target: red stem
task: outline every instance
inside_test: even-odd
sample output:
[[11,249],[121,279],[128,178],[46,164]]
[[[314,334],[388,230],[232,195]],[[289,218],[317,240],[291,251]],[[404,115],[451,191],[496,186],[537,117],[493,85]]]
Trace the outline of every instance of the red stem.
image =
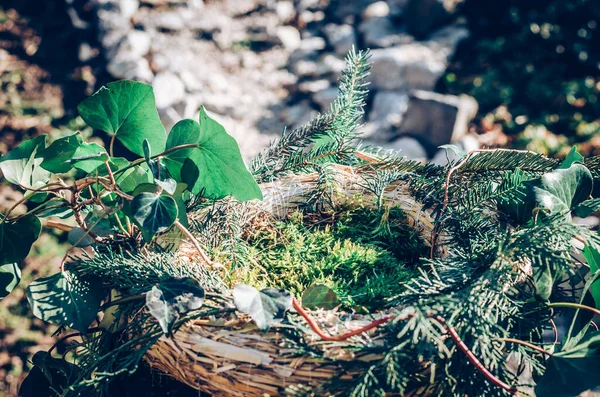
[[349,332],[341,335],[334,336],[330,336],[324,333],[320,328],[313,318],[303,309],[300,303],[294,298],[292,298],[293,306],[296,310],[307,322],[313,331],[321,338],[326,341],[343,341],[353,336],[358,335],[378,326],[390,320],[393,316],[387,316],[380,319],[374,321],[364,327]]
[[518,391],[518,387],[511,386],[499,379],[486,368],[463,341],[458,334],[455,329],[450,326],[446,323],[445,319],[440,316],[434,317],[445,327],[448,333],[459,349],[465,354],[467,358],[484,377],[493,384],[515,395]]

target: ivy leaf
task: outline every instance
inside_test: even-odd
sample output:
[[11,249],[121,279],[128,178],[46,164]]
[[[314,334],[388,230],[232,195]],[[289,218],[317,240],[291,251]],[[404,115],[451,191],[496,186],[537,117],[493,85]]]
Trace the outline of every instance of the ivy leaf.
[[172,278],[161,282],[155,286],[146,295],[146,306],[152,316],[156,318],[165,334],[170,336],[175,322],[182,314],[198,309],[204,304],[205,292],[197,280],[190,278]]
[[[600,271],[600,253],[595,249],[591,247],[586,245],[583,250],[582,253],[586,260],[590,268],[590,275],[593,275],[599,271]],[[590,293],[594,299],[596,308],[600,308],[600,281],[596,280],[590,287]]]
[[70,161],[75,154],[78,148],[82,145],[83,141],[79,131],[77,133],[58,139],[51,143],[43,152],[43,160],[41,164],[41,167],[55,174],[67,173],[72,169],[72,165]]
[[177,219],[178,211],[176,202],[171,196],[160,196],[152,193],[144,192],[134,197],[129,206],[129,210],[135,223],[139,227],[146,242],[150,242],[155,234],[167,230]]
[[448,153],[449,151],[453,152],[457,159],[461,159],[465,157],[467,154],[465,151],[456,145],[452,144],[447,144],[443,145],[437,147],[440,149],[445,149]]
[[265,330],[273,325],[278,324],[281,319],[283,319],[285,312],[292,307],[292,296],[290,292],[282,289],[269,288],[259,291],[254,287],[243,284],[237,284],[233,291],[234,304],[239,311],[248,314],[255,322],[260,330]]
[[41,221],[35,216],[31,215],[14,221],[6,221],[0,224],[0,265],[20,262],[27,257],[32,245],[37,239],[41,231]]
[[58,325],[64,325],[82,332],[92,323],[99,309],[104,293],[101,282],[92,282],[78,278],[70,272],[66,271],[48,277],[40,278],[31,283],[27,289],[27,297],[35,316],[45,321]]
[[42,135],[24,142],[14,149],[0,157],[0,168],[6,180],[15,185],[21,185],[28,188],[37,188],[42,186],[50,180],[51,173],[41,167],[43,160],[43,154],[45,147],[46,135]]
[[[198,144],[200,137],[200,126],[196,121],[189,119],[184,119],[174,125],[167,137],[166,150],[168,150],[180,146],[190,144]],[[162,160],[172,176],[180,179],[181,171],[183,164],[193,151],[193,148],[183,148],[166,154]]]
[[71,165],[75,168],[87,173],[91,173],[103,165],[109,160],[108,154],[103,147],[95,143],[82,143],[75,152],[70,161]]
[[313,284],[304,291],[302,297],[302,305],[309,309],[320,309],[331,310],[340,304],[340,300],[332,289],[322,284]]
[[600,385],[600,379],[598,376],[598,368],[600,368],[600,332],[596,331],[583,337],[581,341],[575,345],[566,347],[549,358],[546,363],[546,370],[543,376],[539,380],[535,388],[536,395],[541,396],[566,397],[574,397],[585,391]]
[[578,164],[574,164],[566,169],[557,169],[542,176],[540,187],[534,187],[536,198],[540,205],[549,209],[552,213],[563,212],[567,212],[588,198],[592,192],[593,184],[593,179],[591,173],[585,166]]
[[241,201],[256,199],[262,199],[262,194],[258,185],[244,164],[237,143],[234,138],[227,134],[224,128],[218,123],[207,115],[203,107],[200,111],[200,131],[199,148],[193,150],[189,157],[185,160],[180,174],[183,182],[187,184],[192,193],[197,194],[203,191],[206,196],[212,198],[221,198],[227,196],[232,196]]
[[576,216],[583,218],[587,217],[600,210],[600,198],[597,198],[584,201],[575,207],[574,211]]
[[120,174],[116,178],[116,182],[119,187],[123,192],[128,193],[133,192],[139,184],[151,183],[153,181],[153,177],[151,172],[146,163],[137,166],[129,169]]
[[21,272],[16,262],[7,264],[0,265],[0,298],[3,298],[10,294],[14,288],[18,285],[21,279]]
[[559,169],[568,169],[572,165],[576,163],[580,164],[584,164],[584,158],[577,150],[576,146],[573,146],[570,150],[570,151],[565,158],[561,163],[558,168]]
[[157,112],[153,90],[150,85],[132,81],[124,80],[110,83],[82,102],[78,107],[78,111],[86,123],[92,127],[114,135],[130,151],[140,156],[144,155],[142,147],[143,142],[146,138],[157,152],[164,152],[166,134]]
[[32,358],[32,362],[34,366],[28,375],[23,381],[20,387],[18,396],[23,397],[27,397],[48,396],[63,392],[79,376],[79,368],[63,359],[59,359],[52,357],[49,353],[42,351],[38,351]]
[[67,236],[69,243],[75,247],[83,248],[92,245],[94,242],[94,240],[89,234],[79,227],[73,227],[69,232]]

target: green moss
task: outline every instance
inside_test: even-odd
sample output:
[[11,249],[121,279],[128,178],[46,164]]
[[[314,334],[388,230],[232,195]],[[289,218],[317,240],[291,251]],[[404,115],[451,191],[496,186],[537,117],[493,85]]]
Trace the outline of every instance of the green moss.
[[248,240],[249,249],[246,263],[233,274],[237,282],[244,282],[260,288],[273,287],[288,289],[298,298],[307,287],[315,283],[323,284],[333,289],[346,307],[363,306],[369,309],[379,308],[385,304],[387,298],[397,295],[403,288],[402,284],[413,276],[412,265],[423,251],[423,247],[415,232],[402,223],[403,215],[398,211],[384,215],[365,208],[344,215],[331,224],[324,224],[324,220],[308,222],[299,212],[293,214],[288,221],[280,222],[255,230]]

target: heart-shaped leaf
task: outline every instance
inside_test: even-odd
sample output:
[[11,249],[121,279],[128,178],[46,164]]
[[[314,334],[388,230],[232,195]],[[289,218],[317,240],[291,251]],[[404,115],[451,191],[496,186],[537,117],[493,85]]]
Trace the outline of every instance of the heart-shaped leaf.
[[69,172],[72,168],[71,160],[74,155],[83,142],[82,138],[79,132],[59,139],[58,139],[51,143],[43,152],[43,160],[41,164],[41,167],[55,174],[65,173]]
[[260,330],[265,330],[274,325],[279,323],[287,310],[291,309],[292,305],[292,296],[290,292],[282,289],[269,288],[259,291],[254,287],[242,284],[237,284],[233,291],[234,304],[239,311],[248,314],[255,322]]
[[574,164],[576,163],[580,164],[584,164],[584,159],[582,155],[578,152],[576,146],[573,146],[568,154],[558,167],[560,169],[566,169],[570,167]]
[[332,289],[322,284],[313,284],[304,291],[302,297],[302,305],[309,309],[320,309],[331,310],[340,304],[340,300]]
[[75,247],[83,248],[92,245],[94,242],[94,238],[90,237],[89,233],[85,231],[79,227],[73,227],[68,234],[68,239],[69,243]]
[[164,151],[166,134],[161,122],[156,108],[153,90],[150,85],[132,81],[125,80],[110,83],[82,102],[78,107],[78,111],[86,123],[92,127],[114,135],[129,150],[139,156],[143,156],[142,144],[145,139],[149,141],[153,149],[159,153]]
[[66,271],[48,277],[40,278],[31,283],[27,289],[27,297],[32,309],[33,314],[40,319],[59,325],[64,325],[80,331],[85,331],[95,318],[100,306],[104,293],[101,282],[92,282],[78,278],[70,272]]
[[262,199],[262,194],[258,185],[244,164],[237,143],[234,138],[227,134],[224,128],[218,123],[207,115],[203,107],[200,111],[200,131],[199,148],[193,150],[189,157],[185,160],[181,172],[181,180],[187,184],[192,193],[197,194],[203,192],[209,198],[221,198],[227,196],[232,196],[241,201],[256,199]]
[[109,159],[108,153],[106,151],[103,147],[95,143],[82,143],[72,156],[70,162],[73,167],[89,174],[105,164]]
[[21,277],[21,272],[17,264],[18,263],[12,263],[0,265],[0,298],[4,298],[17,286],[20,281]]
[[155,234],[167,230],[177,219],[178,211],[176,202],[171,196],[162,196],[151,193],[144,192],[134,197],[129,206],[129,210],[135,223],[139,227],[146,242],[150,242]]
[[46,135],[42,135],[24,142],[14,149],[0,157],[0,168],[6,180],[13,184],[23,186],[29,188],[38,188],[50,181],[51,173],[41,167],[43,160],[43,154],[45,147]]
[[183,314],[193,310],[199,309],[204,303],[205,292],[197,280],[190,278],[173,278],[161,282],[155,286],[146,295],[146,305],[149,310],[151,315],[156,318],[165,334],[170,335],[175,321]]
[[[590,268],[590,275],[594,275],[596,272],[600,271],[600,253],[594,248],[589,246],[585,246],[582,252],[583,255],[587,261],[588,265]],[[600,280],[597,280],[591,285],[589,289],[592,296],[595,302],[596,308],[600,308]]]
[[19,397],[26,397],[49,396],[54,395],[63,391],[77,379],[79,372],[79,368],[63,359],[59,359],[52,357],[49,353],[42,351],[38,351],[32,358],[32,362],[34,366],[28,375],[23,381],[19,390]]
[[[179,146],[191,144],[198,144],[200,137],[200,126],[196,121],[189,119],[184,119],[175,124],[168,135],[166,145],[166,150],[169,150]],[[181,169],[186,159],[191,155],[193,148],[186,148],[184,149],[179,149],[166,154],[166,155],[162,160],[172,176],[180,179]]]
[[537,396],[570,397],[574,397],[585,391],[600,385],[600,379],[598,376],[598,368],[600,368],[600,332],[597,331],[586,335],[575,345],[555,353],[546,361],[546,370],[544,374],[537,383],[535,390]]
[[27,216],[14,221],[6,221],[0,224],[0,264],[19,263],[28,255],[32,245],[37,239],[41,231],[41,224],[39,220],[36,216]]
[[600,210],[600,198],[597,198],[584,201],[575,207],[574,211],[576,216],[583,218],[587,217]]
[[153,177],[152,173],[146,164],[144,163],[129,169],[118,175],[116,179],[117,184],[123,192],[130,193],[134,191],[136,187],[142,184],[149,183],[153,182]]
[[584,201],[590,196],[593,186],[593,179],[591,173],[585,166],[578,164],[574,164],[566,169],[557,169],[542,176],[540,187],[534,187],[534,191],[538,202],[542,207],[549,209],[551,213],[564,212],[568,212],[576,206]]

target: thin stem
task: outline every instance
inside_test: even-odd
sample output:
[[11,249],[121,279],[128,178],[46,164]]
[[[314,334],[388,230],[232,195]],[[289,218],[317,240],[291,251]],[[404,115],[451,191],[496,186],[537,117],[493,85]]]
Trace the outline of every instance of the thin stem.
[[103,329],[96,327],[92,328],[88,328],[85,332],[77,332],[65,335],[65,336],[59,339],[52,345],[48,351],[48,354],[51,355],[52,351],[61,343],[65,341],[70,338],[74,337],[81,336],[101,331]]
[[552,356],[553,354],[540,347],[528,342],[516,339],[510,338],[496,338],[495,340],[507,343],[512,343],[522,345],[530,348],[542,354]]
[[386,322],[393,318],[391,316],[387,316],[380,319],[376,320],[365,326],[353,331],[340,335],[334,336],[330,336],[324,333],[315,321],[302,307],[300,303],[295,299],[297,298],[292,298],[292,302],[293,306],[298,313],[305,319],[313,331],[322,339],[326,341],[343,341],[353,336],[361,334]]
[[116,138],[116,134],[114,134],[113,136],[112,134],[111,140],[109,146],[109,153],[110,157],[114,157],[114,151],[113,153],[114,143]]
[[110,307],[140,300],[145,299],[146,295],[146,293],[143,293],[139,294],[130,296],[120,299],[105,303],[105,304],[100,307],[99,311],[103,311]]
[[107,172],[109,176],[110,180],[112,186],[115,187],[117,186],[113,173],[111,169],[108,160],[107,162],[106,160],[105,165],[107,168]]
[[581,304],[569,302],[558,302],[554,303],[550,303],[547,307],[553,308],[557,307],[561,307],[577,309],[581,309],[589,311],[595,314],[600,316],[600,310]]
[[[197,144],[185,144],[170,148],[161,153],[151,156],[150,159],[154,159],[176,151],[183,149],[192,148],[196,148],[201,147]],[[135,160],[125,167],[116,171],[114,174],[116,176],[129,169],[134,167],[139,164],[145,161],[144,157],[139,159]]]
[[201,247],[198,241],[188,229],[183,226],[177,219],[174,224],[175,224],[175,226],[181,230],[184,234],[192,243],[204,261],[208,263],[210,266],[214,266],[214,263],[208,256]]
[[47,220],[45,226],[51,228],[64,231],[69,232],[73,229],[73,226],[69,225],[59,222],[51,220]]
[[513,394],[519,393],[517,387],[511,386],[499,379],[486,368],[479,360],[460,337],[455,329],[447,324],[444,318],[440,316],[434,316],[446,329],[448,333],[455,343],[459,350],[461,350],[467,357],[467,358],[484,377],[493,384]]

